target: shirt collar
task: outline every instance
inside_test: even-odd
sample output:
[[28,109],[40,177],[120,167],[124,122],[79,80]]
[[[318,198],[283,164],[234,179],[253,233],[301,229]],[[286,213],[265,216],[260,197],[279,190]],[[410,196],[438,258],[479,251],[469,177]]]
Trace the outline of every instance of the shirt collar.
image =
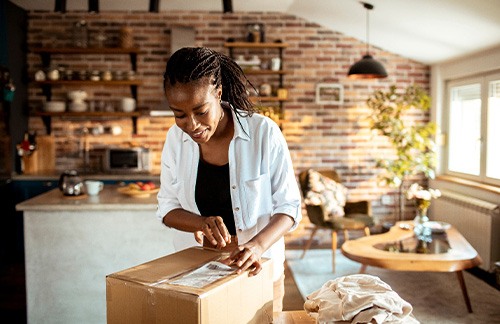
[[[231,108],[231,112],[233,117],[233,122],[235,131],[234,138],[241,138],[244,140],[250,140],[250,131],[247,118],[250,118],[248,117],[243,117],[238,114],[232,109]],[[246,114],[244,112],[240,111],[242,114]]]

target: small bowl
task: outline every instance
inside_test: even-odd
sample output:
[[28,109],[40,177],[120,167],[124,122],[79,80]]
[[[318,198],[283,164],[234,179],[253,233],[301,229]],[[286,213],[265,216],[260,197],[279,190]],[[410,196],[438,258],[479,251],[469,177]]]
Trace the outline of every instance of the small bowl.
[[87,103],[85,102],[70,102],[69,105],[68,110],[71,112],[83,112],[87,111]]
[[64,112],[66,109],[66,103],[63,101],[49,101],[44,103],[43,110],[47,112]]
[[67,94],[67,96],[70,100],[80,102],[86,99],[88,95],[87,94],[85,91],[81,90],[76,90],[74,91],[69,91]]

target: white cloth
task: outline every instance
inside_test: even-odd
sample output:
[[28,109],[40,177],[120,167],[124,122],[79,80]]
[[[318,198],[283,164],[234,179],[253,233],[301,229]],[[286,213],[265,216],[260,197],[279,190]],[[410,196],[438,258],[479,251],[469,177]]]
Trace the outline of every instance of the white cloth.
[[[287,144],[281,131],[275,122],[259,113],[249,117],[237,116],[232,110],[235,131],[229,147],[229,165],[232,205],[238,240],[240,244],[247,242],[268,224],[272,215],[283,212],[294,220],[293,231],[301,221],[301,197]],[[171,210],[180,208],[196,214],[200,214],[195,201],[195,189],[198,164],[200,156],[198,144],[174,124],[168,131],[161,158],[161,184],[158,196],[158,209],[156,215],[161,220]],[[273,279],[277,281],[284,271],[285,249],[284,238],[281,238],[269,249],[262,256],[273,259],[274,269]],[[181,241],[176,243],[176,247],[185,248],[196,244],[192,234],[178,233]]]
[[321,288],[308,295],[304,307],[307,312],[317,318],[317,322],[322,324],[327,323],[334,323],[344,321],[356,323],[419,323],[411,314],[412,310],[412,306],[391,289],[389,285],[377,277],[364,274],[356,274],[337,278],[326,282]]

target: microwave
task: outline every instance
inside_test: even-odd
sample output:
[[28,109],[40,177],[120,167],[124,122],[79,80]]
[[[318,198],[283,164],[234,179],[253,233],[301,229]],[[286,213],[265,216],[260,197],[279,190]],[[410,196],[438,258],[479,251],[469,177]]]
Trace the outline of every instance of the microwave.
[[134,173],[149,172],[151,168],[150,150],[148,148],[140,147],[125,148],[119,147],[108,147],[103,151],[102,166],[103,172],[116,173],[130,172]]

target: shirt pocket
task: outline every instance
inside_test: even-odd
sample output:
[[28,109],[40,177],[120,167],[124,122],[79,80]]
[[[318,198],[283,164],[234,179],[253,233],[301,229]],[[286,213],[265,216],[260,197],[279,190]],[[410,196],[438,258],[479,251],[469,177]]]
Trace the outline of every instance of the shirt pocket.
[[243,213],[245,223],[250,229],[263,222],[267,224],[267,220],[270,218],[272,210],[272,196],[270,178],[269,172],[257,178],[245,181],[244,185],[246,206],[247,211]]

